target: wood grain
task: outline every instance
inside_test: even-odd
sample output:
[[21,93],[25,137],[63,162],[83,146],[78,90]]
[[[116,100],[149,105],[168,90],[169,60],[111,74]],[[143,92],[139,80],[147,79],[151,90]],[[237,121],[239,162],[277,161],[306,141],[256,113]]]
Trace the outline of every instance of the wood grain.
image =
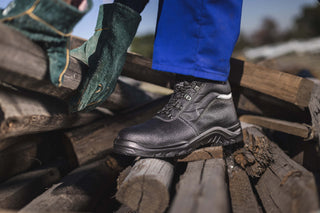
[[33,199],[45,191],[46,188],[51,186],[52,184],[57,182],[60,178],[60,173],[58,169],[54,167],[46,167],[48,168],[43,168],[24,173],[16,176],[8,180],[0,185],[0,208],[7,209],[13,209],[17,210],[23,207],[27,204]]
[[215,147],[206,147],[198,149],[194,151],[188,155],[182,158],[177,159],[178,162],[188,162],[202,160],[206,160],[214,158],[223,158],[223,150],[222,146],[217,146]]
[[310,140],[313,139],[314,134],[311,126],[304,124],[297,123],[293,122],[284,121],[282,120],[269,118],[261,116],[248,115],[244,115],[239,118],[239,120],[244,122],[260,126],[266,128],[278,131],[297,136],[301,137],[306,140]]
[[227,185],[225,179],[225,163],[224,159],[211,159],[209,160],[197,161],[188,163],[187,169],[180,179],[180,180],[177,186],[177,192],[172,204],[170,207],[169,212],[173,213],[177,212],[192,213],[204,213],[215,212],[220,213],[225,212],[229,212],[229,207],[228,190]]
[[269,166],[256,185],[256,189],[262,202],[266,212],[310,212],[318,210],[319,206],[319,202],[314,175],[292,160],[275,144],[271,142],[272,154],[274,162]]
[[88,113],[79,113],[69,114],[66,105],[57,100],[44,96],[26,93],[27,92],[9,90],[0,87],[0,140],[1,140],[9,137],[54,130],[79,126],[85,124],[92,122],[101,116],[101,114],[96,112]]
[[118,190],[116,194],[116,197],[118,201],[136,211],[143,213],[150,213],[148,212],[160,213],[164,212],[168,206],[170,197],[169,194],[169,189],[173,176],[174,169],[172,164],[164,160],[147,158],[148,159],[144,159],[138,160],[135,164],[131,169],[129,173],[120,185],[118,185]]
[[234,213],[261,213],[260,208],[252,188],[250,180],[245,171],[236,165],[234,163],[232,159],[228,157],[227,162],[228,173],[229,191],[231,201],[232,211]]
[[239,85],[243,87],[249,88],[274,97],[281,99],[299,106],[306,107],[308,106],[311,96],[312,91],[314,84],[310,80],[300,77],[261,66],[239,60],[232,58],[230,62],[231,66],[231,70],[229,78],[231,84]]
[[56,212],[93,212],[100,201],[106,194],[114,189],[116,182],[116,178],[119,172],[119,168],[114,164],[111,168],[109,162],[108,164],[109,159],[104,159],[78,168],[66,176],[58,183],[54,185],[45,192],[36,198],[22,209],[18,212],[49,212],[54,210]]
[[[26,88],[27,86],[31,89],[43,92],[47,94],[52,93],[59,92],[61,97],[66,95],[76,88],[80,81],[81,77],[81,70],[87,69],[81,64],[74,59],[71,59],[70,66],[65,76],[65,81],[59,91],[54,90],[48,83],[43,81],[45,77],[47,68],[45,57],[41,49],[24,37],[0,24],[0,31],[3,36],[0,46],[2,50],[0,56],[1,71],[0,78],[4,81]],[[314,85],[312,81],[293,75],[250,63],[235,59],[231,59],[230,64],[231,64],[230,81],[233,85],[238,85],[255,90],[303,107],[307,107],[310,101],[312,91]],[[175,74],[171,73],[152,70],[151,65],[151,60],[137,55],[128,53],[126,62],[124,68],[123,75],[139,80],[148,82],[162,86],[170,87],[175,78]],[[20,58],[25,58],[26,60],[15,63]],[[34,84],[41,85],[36,88]],[[24,62],[28,61],[28,65]],[[21,82],[22,78],[24,82]]]
[[[50,83],[48,72],[47,58],[44,52],[40,47],[24,36],[5,25],[0,23],[0,30],[2,37],[0,43],[0,81],[8,83],[15,86],[55,97],[60,99],[67,100],[79,86],[82,78],[82,73],[87,71],[88,67],[84,64],[76,59],[71,57],[69,66],[64,76],[64,80],[61,86],[57,87]],[[143,103],[148,97],[145,93],[134,87],[125,84],[123,82],[117,85],[114,92],[102,106],[115,111],[126,109]]]

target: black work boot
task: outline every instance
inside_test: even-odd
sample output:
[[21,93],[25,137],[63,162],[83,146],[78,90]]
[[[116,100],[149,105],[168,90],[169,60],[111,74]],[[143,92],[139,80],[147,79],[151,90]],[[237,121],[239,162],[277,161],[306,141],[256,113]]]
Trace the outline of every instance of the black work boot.
[[242,141],[242,133],[233,102],[229,83],[223,83],[196,79],[181,81],[175,85],[174,92],[166,106],[161,110],[151,119],[144,123],[124,129],[119,134],[114,143],[114,151],[121,154],[133,156],[154,157],[174,157],[186,155],[201,146],[223,146],[228,145]]

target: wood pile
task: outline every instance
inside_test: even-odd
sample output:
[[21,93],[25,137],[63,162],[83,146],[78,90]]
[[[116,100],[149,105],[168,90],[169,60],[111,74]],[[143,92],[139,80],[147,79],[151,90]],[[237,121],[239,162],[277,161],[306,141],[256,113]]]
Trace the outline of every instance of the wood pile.
[[[319,210],[320,146],[320,82],[315,79],[307,79],[272,69],[235,59],[231,59],[231,69],[230,82],[232,86],[235,104],[241,121],[243,132],[243,143],[228,147],[203,147],[179,159],[135,158],[117,155],[112,152],[113,140],[121,129],[148,120],[168,101],[168,96],[153,94],[128,81],[119,81],[115,91],[107,101],[95,111],[69,114],[66,102],[76,89],[81,81],[81,74],[88,68],[83,64],[72,57],[62,87],[58,88],[49,83],[47,69],[47,60],[42,49],[23,36],[0,23],[1,40],[0,44],[0,212],[139,212],[143,213],[182,212],[235,212],[315,212]],[[171,89],[175,78],[174,74],[151,70],[151,60],[129,52],[122,75],[133,79],[137,82],[146,82]],[[72,37],[72,47],[80,46],[84,40]]]

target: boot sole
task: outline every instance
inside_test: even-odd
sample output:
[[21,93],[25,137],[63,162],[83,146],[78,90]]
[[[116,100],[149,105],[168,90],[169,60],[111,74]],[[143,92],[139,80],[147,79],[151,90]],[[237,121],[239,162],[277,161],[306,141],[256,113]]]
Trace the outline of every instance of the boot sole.
[[243,141],[242,130],[239,122],[237,124],[233,126],[228,128],[218,127],[214,127],[202,133],[196,137],[191,139],[192,140],[177,143],[177,145],[168,147],[154,148],[147,148],[140,145],[132,141],[124,140],[117,138],[115,140],[113,150],[116,153],[131,156],[151,157],[164,158],[169,158],[183,156],[188,154],[195,150],[199,147],[207,145],[208,146],[226,146],[237,143]]

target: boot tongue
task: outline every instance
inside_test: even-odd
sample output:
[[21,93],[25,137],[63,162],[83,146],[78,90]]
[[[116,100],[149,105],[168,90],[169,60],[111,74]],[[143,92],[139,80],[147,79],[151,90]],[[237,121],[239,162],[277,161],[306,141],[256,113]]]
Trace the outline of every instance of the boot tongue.
[[187,103],[185,102],[191,101],[194,90],[191,90],[198,84],[194,81],[190,81],[192,82],[186,81],[183,81],[176,83],[174,91],[169,101],[164,107],[164,108],[160,110],[157,114],[161,117],[165,119],[170,119],[176,116],[176,114],[180,112],[183,108],[183,106]]

